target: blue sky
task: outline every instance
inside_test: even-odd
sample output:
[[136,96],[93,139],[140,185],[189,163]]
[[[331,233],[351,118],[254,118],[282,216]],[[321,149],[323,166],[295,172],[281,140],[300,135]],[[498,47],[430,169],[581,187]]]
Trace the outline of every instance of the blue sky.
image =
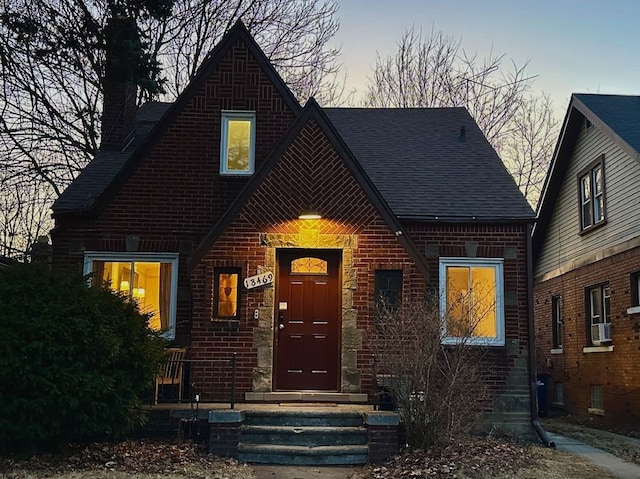
[[428,33],[434,28],[462,41],[462,47],[468,52],[477,52],[484,57],[492,48],[495,54],[505,53],[505,67],[509,66],[511,59],[519,65],[529,60],[528,73],[537,76],[534,83],[535,90],[549,93],[560,116],[564,113],[572,92],[590,93],[640,94],[640,0],[511,0],[338,0],[339,6],[338,15],[341,25],[335,40],[342,48],[343,69],[347,75],[347,86],[364,90],[367,75],[375,61],[377,52],[383,57],[395,51],[396,43],[407,28],[414,27]]

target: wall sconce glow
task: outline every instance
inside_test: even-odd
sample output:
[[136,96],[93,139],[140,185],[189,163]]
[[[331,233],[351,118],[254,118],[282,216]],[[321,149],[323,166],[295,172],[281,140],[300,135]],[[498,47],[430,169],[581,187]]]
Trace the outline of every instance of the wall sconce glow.
[[321,219],[322,217],[318,212],[312,209],[308,208],[301,211],[299,215],[299,219],[304,220],[312,220]]

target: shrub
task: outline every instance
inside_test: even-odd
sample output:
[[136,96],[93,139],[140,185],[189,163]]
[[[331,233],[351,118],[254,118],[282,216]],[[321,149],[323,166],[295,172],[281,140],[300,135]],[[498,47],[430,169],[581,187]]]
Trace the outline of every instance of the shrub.
[[455,344],[447,345],[441,343],[441,320],[437,297],[430,297],[423,302],[406,304],[399,308],[378,304],[376,327],[371,337],[371,346],[376,358],[377,379],[387,404],[392,404],[398,409],[408,445],[424,449],[448,443],[456,436],[472,428],[486,396],[486,386],[482,376],[482,360],[486,349],[470,345],[465,337]]
[[144,422],[141,398],[148,393],[162,356],[164,341],[147,327],[148,317],[139,312],[135,304],[112,292],[105,285],[88,287],[83,277],[59,277],[36,264],[15,266],[0,272],[0,397],[2,408],[0,418],[0,450],[33,450],[54,448],[66,443],[120,437]]

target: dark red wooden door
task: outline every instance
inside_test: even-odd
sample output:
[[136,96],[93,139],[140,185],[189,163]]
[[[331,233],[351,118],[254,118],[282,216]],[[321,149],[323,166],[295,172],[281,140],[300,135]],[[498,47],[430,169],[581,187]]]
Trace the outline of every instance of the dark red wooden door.
[[279,271],[278,275],[275,325],[276,329],[276,375],[275,382],[277,390],[337,390],[340,360],[340,294],[339,281],[340,251],[299,250],[301,251],[280,251],[278,257]]

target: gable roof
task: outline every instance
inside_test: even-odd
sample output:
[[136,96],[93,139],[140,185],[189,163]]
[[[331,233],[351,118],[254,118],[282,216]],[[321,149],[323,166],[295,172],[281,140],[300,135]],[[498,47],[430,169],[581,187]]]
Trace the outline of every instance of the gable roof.
[[100,150],[74,180],[55,201],[53,205],[54,214],[72,212],[88,212],[93,208],[99,198],[135,154],[145,143],[150,133],[161,118],[170,107],[170,103],[151,102],[141,106],[137,113],[135,130],[136,134],[132,143],[123,151],[111,150]]
[[300,112],[301,106],[241,21],[238,21],[220,41],[205,60],[186,88],[173,103],[152,102],[144,105],[138,110],[136,120],[136,136],[131,144],[122,151],[99,151],[94,158],[64,192],[55,201],[52,208],[55,215],[61,213],[85,213],[102,206],[110,195],[132,170],[137,160],[145,155],[154,143],[168,127],[201,85],[215,69],[228,50],[239,40],[245,44],[276,88],[289,108],[295,113]]
[[538,218],[533,231],[533,253],[535,258],[539,252],[564,178],[579,134],[585,118],[606,135],[628,155],[640,162],[640,96],[587,94],[573,94],[569,103],[560,134],[542,192],[538,206]]
[[194,251],[189,262],[190,269],[194,268],[207,253],[210,248],[224,230],[237,216],[250,196],[259,186],[267,174],[271,171],[278,160],[295,140],[302,129],[311,120],[315,120],[320,128],[336,150],[368,198],[423,274],[428,278],[428,270],[423,258],[409,237],[405,234],[401,225],[365,172],[362,166],[354,156],[316,101],[312,97],[305,106],[281,141],[242,190],[234,202],[208,234]]
[[409,108],[365,109],[328,108],[324,111],[397,217],[407,220],[432,221],[471,221],[533,220],[534,213],[500,159],[465,108]]

